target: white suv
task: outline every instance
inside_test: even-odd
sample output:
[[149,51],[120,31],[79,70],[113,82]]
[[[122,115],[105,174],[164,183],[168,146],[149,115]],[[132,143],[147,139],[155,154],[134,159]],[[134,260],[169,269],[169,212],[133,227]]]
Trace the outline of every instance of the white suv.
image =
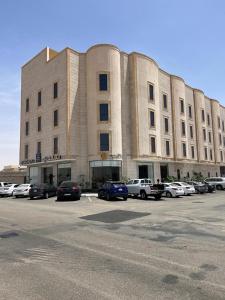
[[205,179],[205,183],[206,182],[210,184],[214,185],[217,190],[221,190],[225,189],[225,177],[212,177]]

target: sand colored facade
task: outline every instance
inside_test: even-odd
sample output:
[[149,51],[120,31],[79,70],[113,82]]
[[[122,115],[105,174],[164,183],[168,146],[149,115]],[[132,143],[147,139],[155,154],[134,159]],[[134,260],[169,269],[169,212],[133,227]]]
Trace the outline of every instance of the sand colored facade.
[[79,53],[69,48],[59,52],[46,48],[22,67],[21,114],[20,163],[28,166],[28,180],[32,182],[45,182],[52,181],[57,184],[63,180],[70,179],[77,181],[87,187],[96,186],[104,180],[109,179],[118,180],[123,178],[150,177],[153,181],[171,176],[181,178],[201,172],[205,176],[218,176],[224,174],[225,160],[225,108],[216,100],[210,99],[200,90],[188,86],[182,78],[170,74],[162,70],[154,60],[142,54],[134,52],[128,54],[121,51],[116,46],[105,44],[100,44],[92,47],[85,53]]

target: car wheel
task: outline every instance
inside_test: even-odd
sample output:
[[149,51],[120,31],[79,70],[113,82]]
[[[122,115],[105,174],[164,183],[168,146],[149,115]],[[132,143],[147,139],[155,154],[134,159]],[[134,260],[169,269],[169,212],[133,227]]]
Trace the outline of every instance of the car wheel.
[[140,196],[142,200],[143,198],[143,200],[147,198],[146,192],[145,191],[141,191]]
[[15,198],[16,198],[20,197],[16,195]]
[[44,198],[47,199],[49,198],[49,194],[47,192],[44,194]]
[[104,198],[103,192],[98,192],[98,198],[100,199]]
[[111,198],[109,194],[107,193],[106,199],[108,202]]
[[155,198],[155,200],[160,200],[161,199],[161,195],[156,195]]
[[30,200],[33,200],[33,197],[31,195]]
[[222,190],[224,188],[220,185],[217,185],[216,188],[218,190]]
[[171,192],[167,191],[166,193],[166,197],[171,198],[172,196]]
[[126,195],[125,197],[122,198],[126,201],[127,199]]

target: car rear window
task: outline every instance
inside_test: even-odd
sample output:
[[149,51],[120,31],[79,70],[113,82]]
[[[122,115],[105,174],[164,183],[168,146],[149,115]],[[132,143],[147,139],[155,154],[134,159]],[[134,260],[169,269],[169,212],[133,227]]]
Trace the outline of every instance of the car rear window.
[[60,186],[61,187],[66,187],[71,188],[78,185],[76,184],[78,183],[72,182],[62,182]]
[[112,184],[113,186],[113,187],[117,188],[121,187],[124,187],[126,185],[123,183],[116,183]]

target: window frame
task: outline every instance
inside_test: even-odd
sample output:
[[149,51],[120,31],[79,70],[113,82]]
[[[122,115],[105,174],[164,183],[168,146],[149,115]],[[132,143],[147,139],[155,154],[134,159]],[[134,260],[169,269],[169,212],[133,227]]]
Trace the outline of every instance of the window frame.
[[[155,120],[155,110],[149,109],[149,128],[151,129],[155,129],[156,125]],[[153,113],[154,119],[154,125],[150,124],[152,123],[151,114],[152,113]]]
[[[100,131],[99,134],[99,139],[98,137],[99,145],[99,152],[109,152],[111,149],[111,143],[110,132],[108,131]],[[107,135],[108,137],[108,148],[106,149],[102,149],[101,147],[102,145],[101,140],[101,136],[104,136],[102,135]]]
[[38,116],[37,121],[37,131],[40,132],[42,131],[42,117],[40,116]]
[[[147,85],[148,87],[148,100],[150,103],[154,103],[155,101],[155,85],[151,82],[148,81]],[[150,86],[151,88],[152,86],[152,94],[151,91]],[[151,93],[153,97],[152,99],[151,97]]]
[[53,99],[57,99],[58,97],[58,91],[59,93],[58,88],[58,81],[55,81],[53,84]]
[[[164,134],[169,134],[169,117],[165,116],[164,117]],[[166,125],[167,123],[167,127],[166,129]]]
[[183,98],[179,98],[180,110],[180,114],[185,114],[185,110],[184,99]]
[[[109,123],[111,119],[110,117],[111,111],[110,103],[108,102],[100,102],[96,105],[98,105],[98,121],[101,123]],[[103,105],[107,105],[107,118],[108,116],[107,120],[101,120],[101,106]]]
[[[53,155],[58,155],[59,153],[59,140],[58,136],[54,136],[53,139]],[[57,143],[54,142],[57,140]],[[57,148],[57,151],[55,151],[56,149]],[[56,146],[57,144],[57,147]]]
[[186,137],[186,124],[184,120],[181,120],[181,135],[182,137]]
[[29,136],[29,131],[30,127],[29,129],[30,125],[29,127],[29,121],[25,121],[25,136]]
[[[187,156],[187,146],[186,142],[182,142],[182,156],[186,158]],[[184,146],[185,146],[185,147],[184,148]]]
[[[168,111],[168,94],[164,93],[162,95],[163,109],[163,110]],[[166,106],[163,104],[165,104],[165,100],[166,98]],[[165,96],[165,99],[164,98]]]
[[[101,93],[108,93],[110,90],[110,72],[104,71],[99,71],[101,72],[97,72],[97,91]],[[102,75],[106,75],[107,77],[107,89],[105,90],[101,90],[100,80],[100,76]]]
[[167,157],[169,157],[171,154],[170,144],[170,140],[165,140],[165,149],[166,151],[165,152]]
[[30,110],[30,99],[28,98],[26,98],[25,103],[25,111],[27,114]]
[[39,90],[38,93],[37,101],[38,99],[37,103],[38,101],[37,105],[39,108],[42,104],[42,92],[43,91]]
[[[149,140],[150,144],[149,142],[150,148],[150,154],[156,154],[157,152],[157,147],[156,142],[157,144],[156,136],[155,135],[151,135],[149,136]],[[154,141],[154,147],[152,147],[153,144],[152,143],[153,139]]]
[[59,112],[58,108],[54,110],[53,113],[53,126],[54,128],[58,127],[59,123]]

